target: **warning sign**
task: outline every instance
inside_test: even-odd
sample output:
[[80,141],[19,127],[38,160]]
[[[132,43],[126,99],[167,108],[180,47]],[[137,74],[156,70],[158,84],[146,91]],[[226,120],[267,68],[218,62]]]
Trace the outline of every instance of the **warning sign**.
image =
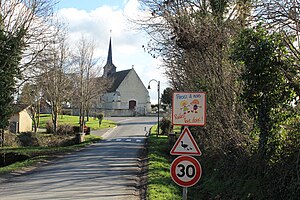
[[191,155],[200,156],[201,154],[201,152],[194,139],[189,129],[186,126],[183,131],[179,138],[178,138],[170,152],[171,155]]
[[187,93],[183,92],[176,92],[173,94],[172,109],[172,123],[173,125],[194,126],[204,126],[206,122],[206,94],[202,92]]

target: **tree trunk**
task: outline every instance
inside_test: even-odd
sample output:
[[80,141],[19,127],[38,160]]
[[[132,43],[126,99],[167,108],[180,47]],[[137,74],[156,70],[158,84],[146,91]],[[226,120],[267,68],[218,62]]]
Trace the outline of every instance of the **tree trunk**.
[[262,100],[262,104],[260,107],[258,115],[258,124],[260,131],[259,138],[258,155],[260,163],[259,172],[263,175],[265,170],[266,162],[267,145],[270,132],[270,122],[269,109],[267,103],[268,102],[264,99]]
[[52,117],[53,127],[53,131],[56,135],[57,132],[58,122],[58,110],[57,105],[53,105],[52,110]]
[[4,145],[4,129],[0,129],[1,139],[1,147],[5,146]]

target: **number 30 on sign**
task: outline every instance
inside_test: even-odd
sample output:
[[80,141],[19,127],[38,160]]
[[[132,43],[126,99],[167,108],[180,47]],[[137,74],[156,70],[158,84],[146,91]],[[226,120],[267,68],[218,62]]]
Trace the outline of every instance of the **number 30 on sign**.
[[170,170],[171,176],[174,182],[180,186],[185,187],[190,187],[196,184],[199,180],[201,176],[202,172],[202,171],[199,161],[194,158],[190,156],[181,156],[179,157],[178,157],[172,162]]

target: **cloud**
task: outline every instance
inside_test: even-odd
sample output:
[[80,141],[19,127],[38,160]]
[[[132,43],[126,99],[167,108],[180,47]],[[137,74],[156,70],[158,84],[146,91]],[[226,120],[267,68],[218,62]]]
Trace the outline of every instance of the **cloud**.
[[[127,0],[123,9],[117,7],[101,6],[89,11],[76,9],[77,8],[63,8],[58,11],[58,16],[66,21],[69,31],[70,44],[74,44],[83,36],[93,39],[96,43],[96,48],[95,52],[96,56],[100,58],[100,62],[97,64],[105,64],[107,57],[109,38],[112,37],[113,53],[113,61],[116,66],[118,71],[128,69],[134,65],[135,69],[147,88],[149,80],[154,79],[161,80],[162,90],[167,87],[166,78],[162,75],[163,71],[159,67],[162,61],[152,58],[148,53],[143,50],[142,45],[146,45],[149,40],[148,36],[143,32],[136,28],[136,24],[131,23],[128,19],[136,19],[146,14],[138,9],[140,7],[138,0]],[[155,90],[150,91],[151,100],[155,101],[157,95]]]

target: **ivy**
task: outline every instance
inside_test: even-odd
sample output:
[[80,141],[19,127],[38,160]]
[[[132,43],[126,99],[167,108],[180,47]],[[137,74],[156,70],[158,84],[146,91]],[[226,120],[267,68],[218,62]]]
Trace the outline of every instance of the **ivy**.
[[[241,32],[233,45],[232,58],[235,61],[241,63],[243,67],[243,71],[241,75],[241,80],[244,86],[241,98],[244,103],[246,108],[256,121],[256,124],[259,129],[259,153],[262,160],[266,160],[267,152],[272,152],[269,158],[271,157],[272,153],[276,153],[275,149],[279,148],[282,137],[280,129],[276,128],[286,118],[283,110],[292,106],[292,102],[295,96],[295,92],[288,82],[282,70],[287,68],[294,62],[289,58],[287,49],[282,39],[282,35],[275,33],[270,34],[263,28],[259,26],[252,29],[246,29]],[[281,112],[275,112],[279,110]]]

